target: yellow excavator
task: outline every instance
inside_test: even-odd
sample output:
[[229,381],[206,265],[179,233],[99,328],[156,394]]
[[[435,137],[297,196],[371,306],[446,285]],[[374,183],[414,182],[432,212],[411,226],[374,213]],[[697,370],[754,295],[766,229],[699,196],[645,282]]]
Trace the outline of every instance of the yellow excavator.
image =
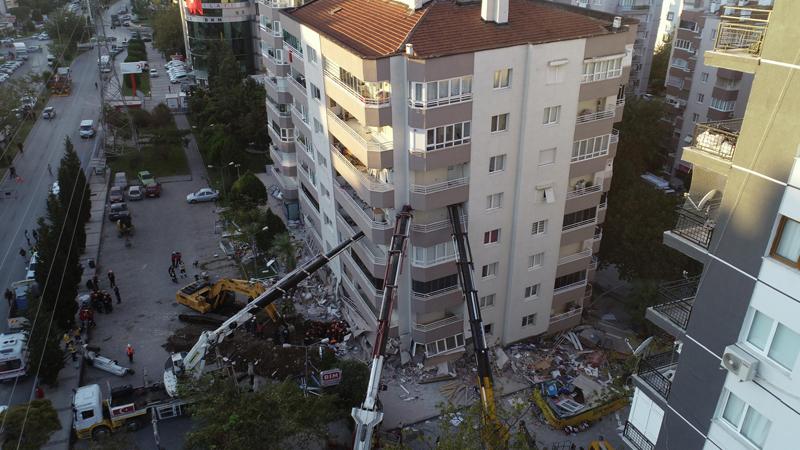
[[[222,279],[213,283],[205,280],[196,281],[180,289],[176,294],[176,301],[180,304],[187,306],[203,314],[214,311],[228,303],[234,301],[237,293],[247,296],[246,304],[258,297],[266,291],[267,287],[260,282],[235,279]],[[274,304],[269,304],[264,310],[273,321],[278,321],[280,316]]]

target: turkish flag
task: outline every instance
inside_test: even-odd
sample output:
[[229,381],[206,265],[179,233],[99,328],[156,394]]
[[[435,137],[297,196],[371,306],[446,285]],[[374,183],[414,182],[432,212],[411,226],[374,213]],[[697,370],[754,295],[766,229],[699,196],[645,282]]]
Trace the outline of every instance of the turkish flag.
[[198,15],[202,16],[203,12],[201,0],[185,0],[185,5],[189,13],[193,15]]

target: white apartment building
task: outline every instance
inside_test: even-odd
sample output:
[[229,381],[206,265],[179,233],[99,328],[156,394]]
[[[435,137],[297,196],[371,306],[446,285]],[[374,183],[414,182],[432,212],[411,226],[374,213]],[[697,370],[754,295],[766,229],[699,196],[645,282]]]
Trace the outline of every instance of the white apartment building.
[[333,270],[352,325],[374,329],[395,211],[407,204],[414,208],[409,248],[400,280],[391,330],[406,351],[429,366],[461,355],[468,334],[446,206],[460,203],[471,243],[484,323],[491,343],[507,343],[577,325],[593,279],[618,135],[612,124],[621,119],[636,30],[635,22],[615,21],[613,16],[538,0],[373,2],[366,0],[315,0],[290,10],[291,3],[259,1],[258,5],[268,116],[275,173],[289,207],[296,201],[307,228],[321,250],[360,230],[367,236],[338,258]]

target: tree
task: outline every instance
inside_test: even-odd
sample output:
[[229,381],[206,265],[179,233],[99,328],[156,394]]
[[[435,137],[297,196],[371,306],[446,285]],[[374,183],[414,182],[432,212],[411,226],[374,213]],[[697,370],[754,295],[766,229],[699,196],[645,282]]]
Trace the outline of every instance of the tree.
[[326,388],[325,393],[336,395],[335,403],[339,417],[346,419],[350,418],[351,408],[362,403],[366,394],[367,387],[369,380],[369,367],[360,361],[350,360],[338,360],[334,358],[332,362],[321,365],[320,370],[327,370],[333,368],[338,368],[342,370],[342,380],[340,384],[330,388]]
[[[198,426],[188,434],[185,449],[213,449],[242,450],[255,448],[268,449],[291,448],[302,438],[323,434],[327,423],[334,415],[333,396],[305,397],[297,385],[289,381],[278,384],[269,384],[257,392],[241,392],[230,379],[204,377],[188,389],[190,398],[194,400],[190,407],[192,415]],[[287,440],[292,440],[293,446],[284,445]]]
[[51,326],[51,319],[54,309],[41,299],[34,299],[29,302],[26,317],[30,323],[28,346],[30,365],[29,372],[37,374],[40,381],[54,387],[58,382],[58,374],[64,366],[64,353],[60,345],[61,337],[66,329],[58,327],[55,323]]
[[658,47],[652,59],[648,91],[654,95],[659,96],[663,96],[665,89],[665,83],[669,66],[669,61],[672,48],[672,41],[669,39]]
[[300,249],[298,243],[294,241],[289,233],[285,232],[275,236],[270,250],[279,260],[283,264],[287,271],[291,271],[295,269],[297,264],[297,253]]
[[50,401],[46,399],[34,400],[27,403],[11,406],[0,418],[5,424],[5,441],[2,449],[33,450],[39,449],[48,442],[51,434],[62,427],[57,414]]
[[265,203],[267,200],[267,190],[263,183],[252,173],[248,171],[234,182],[231,191],[231,198],[234,203],[243,207],[250,207]]
[[157,10],[153,18],[153,45],[157,49],[166,57],[176,53],[185,54],[184,41],[182,33],[182,26],[179,9],[175,6],[168,6]]
[[661,119],[664,114],[664,104],[658,101],[628,99],[624,113],[626,118],[621,125],[617,154],[615,158],[614,173],[608,199],[608,210],[603,229],[603,239],[600,250],[600,258],[603,265],[614,265],[623,280],[643,279],[662,280],[677,278],[684,268],[694,267],[692,260],[662,244],[663,232],[675,225],[676,217],[676,208],[680,199],[655,190],[640,179],[640,175],[648,170],[653,170],[660,165],[660,147],[668,138],[669,129]]
[[45,29],[49,35],[53,40],[50,45],[50,50],[51,54],[56,55],[61,61],[70,61],[77,53],[77,43],[88,41],[91,36],[91,29],[87,25],[84,17],[63,10],[54,13],[48,16],[48,20],[45,25]]

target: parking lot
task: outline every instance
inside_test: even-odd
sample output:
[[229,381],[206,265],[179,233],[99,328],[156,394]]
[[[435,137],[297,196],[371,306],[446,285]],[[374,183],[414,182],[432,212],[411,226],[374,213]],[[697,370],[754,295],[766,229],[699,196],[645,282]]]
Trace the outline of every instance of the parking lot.
[[[24,42],[28,48],[34,46],[39,48],[34,51],[29,51],[27,60],[18,60],[22,63],[19,68],[8,73],[8,79],[24,79],[28,74],[33,73],[37,74],[49,69],[47,58],[49,54],[48,45],[51,41],[44,40],[40,40],[34,37],[18,39],[14,42]],[[0,49],[7,62],[12,62],[8,57],[9,53],[13,53],[13,46],[9,45],[3,45]],[[2,85],[5,81],[0,82]]]

